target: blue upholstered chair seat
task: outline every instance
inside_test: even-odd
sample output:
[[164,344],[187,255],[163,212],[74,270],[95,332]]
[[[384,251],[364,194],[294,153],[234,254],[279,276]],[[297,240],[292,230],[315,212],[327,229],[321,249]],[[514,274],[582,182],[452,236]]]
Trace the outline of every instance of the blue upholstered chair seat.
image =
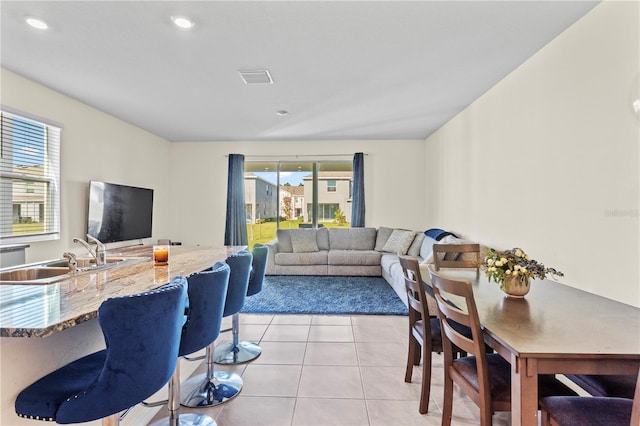
[[540,403],[541,407],[559,424],[563,426],[629,426],[630,424],[633,402],[631,399],[608,397],[549,397],[541,399]]
[[[17,414],[22,417],[53,421],[55,420],[58,409],[62,403],[70,397],[88,388],[96,379],[102,370],[106,357],[106,350],[102,350],[79,359],[53,372],[37,381],[21,392],[15,406]],[[104,417],[99,415],[95,418]]]

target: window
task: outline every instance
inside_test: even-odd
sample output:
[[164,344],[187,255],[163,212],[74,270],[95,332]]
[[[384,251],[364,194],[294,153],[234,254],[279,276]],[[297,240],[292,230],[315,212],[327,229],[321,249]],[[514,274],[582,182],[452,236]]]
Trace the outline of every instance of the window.
[[[347,160],[317,161],[312,160],[300,161],[245,161],[245,202],[253,207],[247,209],[263,213],[247,217],[247,233],[249,240],[249,247],[258,242],[267,242],[275,238],[277,229],[322,226],[329,227],[333,226],[350,227],[346,219],[351,217],[351,195],[350,186],[353,178],[352,159]],[[271,184],[271,191],[267,194],[257,189]]]
[[5,111],[0,111],[0,155],[0,241],[14,243],[59,239],[59,159],[61,126],[50,124]]
[[[333,203],[323,203],[318,205],[318,221],[323,222],[334,221],[336,217],[336,212],[340,209],[339,204]],[[308,208],[312,208],[309,205]]]

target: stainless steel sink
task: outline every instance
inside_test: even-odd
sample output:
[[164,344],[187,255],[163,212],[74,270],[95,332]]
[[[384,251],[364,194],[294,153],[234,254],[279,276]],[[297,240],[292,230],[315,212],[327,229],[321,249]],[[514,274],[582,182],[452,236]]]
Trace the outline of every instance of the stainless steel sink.
[[6,268],[0,271],[0,285],[18,284],[23,285],[44,285],[49,284],[94,271],[106,269],[141,262],[150,259],[147,257],[107,257],[105,265],[97,265],[94,258],[77,258],[77,268],[75,272],[72,272],[67,259],[58,259],[16,267]]
[[70,273],[68,267],[35,267],[31,268],[19,269],[2,272],[0,274],[0,281],[29,281],[53,278]]

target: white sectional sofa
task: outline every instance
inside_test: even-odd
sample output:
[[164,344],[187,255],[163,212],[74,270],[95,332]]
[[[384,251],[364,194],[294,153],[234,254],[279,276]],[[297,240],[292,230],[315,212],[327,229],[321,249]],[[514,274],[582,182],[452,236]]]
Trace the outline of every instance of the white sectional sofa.
[[422,262],[428,261],[432,251],[432,245],[437,242],[453,242],[454,234],[438,229],[433,229],[423,232],[381,227],[377,228],[330,228],[308,229],[282,229],[277,231],[276,239],[268,243],[269,253],[266,271],[266,275],[314,275],[357,276],[382,276],[391,286],[405,304],[407,303],[403,277],[398,254],[415,256]]

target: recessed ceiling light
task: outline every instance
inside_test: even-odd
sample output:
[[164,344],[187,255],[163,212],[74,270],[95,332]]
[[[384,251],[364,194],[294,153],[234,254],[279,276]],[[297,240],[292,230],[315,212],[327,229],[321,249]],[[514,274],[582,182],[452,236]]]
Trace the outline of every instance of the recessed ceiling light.
[[28,23],[27,24],[34,28],[43,30],[48,29],[48,24],[43,20],[39,18],[32,17],[28,17],[24,20]]
[[280,110],[276,111],[276,114],[280,116],[284,116],[288,115],[289,112],[285,110]]
[[174,24],[178,27],[182,29],[190,29],[194,27],[195,26],[195,22],[188,18],[184,16],[172,16],[171,18]]

